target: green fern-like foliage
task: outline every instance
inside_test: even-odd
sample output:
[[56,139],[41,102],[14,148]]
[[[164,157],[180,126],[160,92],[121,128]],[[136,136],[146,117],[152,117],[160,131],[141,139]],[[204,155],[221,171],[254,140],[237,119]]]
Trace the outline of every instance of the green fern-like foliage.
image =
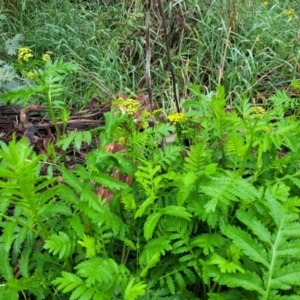
[[[0,175],[0,187],[4,202],[7,206],[2,206],[2,210],[1,212],[3,217],[6,208],[11,203],[17,206],[20,209],[15,211],[15,214],[20,216],[23,212],[28,218],[26,227],[33,231],[35,231],[31,226],[31,224],[38,223],[40,226],[40,234],[45,237],[48,235],[47,230],[42,224],[40,217],[44,212],[46,207],[51,203],[58,191],[57,186],[51,186],[56,180],[56,178],[48,178],[44,176],[38,176],[38,174],[42,157],[34,155],[32,148],[28,147],[28,143],[26,139],[23,139],[17,143],[14,138],[8,146],[1,142],[0,156],[1,160]],[[19,223],[23,226],[24,222],[20,221]],[[13,226],[12,223],[8,226]],[[16,220],[14,224],[18,223]],[[9,230],[12,232],[15,230]]]
[[42,157],[35,154],[32,148],[28,146],[27,140],[23,139],[18,142],[14,139],[7,145],[1,142],[0,157],[0,183],[1,203],[0,208],[1,228],[2,236],[0,242],[0,249],[1,265],[0,269],[1,283],[2,287],[0,293],[3,299],[19,299],[20,293],[28,293],[34,295],[36,299],[44,299],[50,292],[47,286],[40,282],[47,282],[56,271],[60,269],[59,265],[53,266],[58,263],[57,258],[52,257],[52,262],[49,264],[50,259],[45,256],[37,254],[42,248],[44,240],[50,235],[49,229],[44,222],[45,219],[49,220],[49,224],[59,215],[70,214],[70,209],[66,206],[62,204],[56,207],[56,198],[58,194],[58,187],[53,185],[57,179],[39,175],[42,162]]
[[[28,143],[26,139],[22,139],[20,142],[16,143],[15,138],[7,145],[1,142],[0,157],[2,160],[2,166],[0,169],[0,187],[5,199],[5,198],[9,197],[10,202],[22,207],[30,216],[34,218],[43,211],[43,206],[49,202],[57,192],[57,187],[51,187],[51,183],[55,182],[56,178],[49,179],[49,178],[41,176],[36,176],[36,172],[39,170],[42,157],[34,154],[31,147],[28,147]],[[43,189],[48,186],[49,186],[48,190],[41,193],[38,192],[45,190]],[[28,159],[31,155],[32,159]]]
[[236,133],[227,138],[225,147],[225,151],[231,156],[235,156],[239,159],[243,157],[245,154],[247,149],[245,143],[245,142],[241,134]]
[[[223,234],[229,238],[242,253],[241,260],[250,261],[232,272],[225,268],[219,268],[218,275],[214,275],[214,279],[221,284],[234,288],[242,289],[256,293],[256,298],[261,300],[276,299],[298,299],[298,288],[300,284],[298,279],[300,275],[300,261],[299,257],[300,251],[300,226],[298,214],[274,198],[268,189],[265,194],[265,205],[271,220],[268,226],[261,221],[263,217],[251,210],[247,212],[243,210],[238,210],[236,216],[243,226],[226,225],[222,227]],[[215,264],[212,259],[211,264]]]
[[[141,271],[140,275],[143,277],[148,277],[158,281],[161,291],[165,291],[167,295],[178,296],[177,291],[179,291],[183,298],[194,299],[195,295],[187,291],[187,286],[195,284],[197,278],[195,272],[200,266],[198,262],[201,251],[196,245],[192,245],[190,237],[193,229],[189,220],[184,218],[175,218],[168,216],[161,218],[158,227],[164,234],[157,238],[153,238],[148,241],[141,254],[140,259]],[[151,287],[151,280],[149,284]]]
[[205,184],[200,187],[200,191],[205,195],[210,197],[210,199],[205,205],[205,212],[209,213],[214,212],[217,206],[218,206],[225,211],[228,206],[233,202],[242,201],[253,202],[258,196],[256,189],[249,183],[233,172],[227,171],[225,172],[219,172],[219,174],[215,174],[209,178],[209,179]]
[[215,227],[219,224],[226,223],[228,222],[227,216],[229,215],[229,209],[233,207],[237,204],[242,207],[250,206],[258,200],[259,194],[255,187],[246,180],[242,178],[235,172],[218,170],[215,166],[213,168],[209,168],[209,176],[205,175],[202,179],[197,181],[196,189],[197,193],[195,192],[191,194],[193,197],[197,197],[197,200],[191,200],[194,198],[189,198],[188,205],[189,210],[199,217],[203,221],[207,222],[209,226]]
[[299,103],[287,95],[287,92],[283,90],[277,90],[276,93],[269,98],[270,102],[273,104],[273,108],[272,113],[275,117],[279,119],[279,120],[284,118],[285,114],[288,110],[297,108],[297,107]]
[[191,146],[185,159],[184,169],[187,171],[200,172],[200,171],[205,169],[211,161],[211,152],[208,150],[206,148],[205,142],[201,142]]
[[57,286],[58,290],[63,290],[63,293],[70,293],[70,299],[80,299],[84,300],[97,299],[114,299],[115,293],[118,289],[118,293],[125,295],[123,299],[134,300],[145,293],[146,285],[141,281],[134,284],[135,281],[132,277],[128,282],[126,277],[130,278],[128,271],[124,266],[119,266],[113,259],[105,259],[98,257],[93,258],[82,262],[75,267],[76,271],[76,274],[66,272],[62,272],[62,277],[57,278],[52,282]]
[[44,248],[49,250],[50,254],[51,252],[55,255],[58,254],[59,259],[64,259],[71,256],[73,254],[75,246],[74,242],[70,238],[67,234],[63,232],[59,232],[57,235],[53,235],[49,236],[45,243]]
[[88,131],[84,131],[82,132],[71,132],[69,135],[58,142],[57,145],[62,147],[63,150],[66,150],[72,142],[73,144],[74,142],[74,148],[79,151],[83,143],[85,143],[90,144],[91,142],[92,137],[90,132]]
[[126,288],[124,296],[124,300],[132,300],[136,299],[140,296],[144,295],[146,286],[143,282],[139,282],[135,284],[134,283],[135,280],[133,279],[132,278]]

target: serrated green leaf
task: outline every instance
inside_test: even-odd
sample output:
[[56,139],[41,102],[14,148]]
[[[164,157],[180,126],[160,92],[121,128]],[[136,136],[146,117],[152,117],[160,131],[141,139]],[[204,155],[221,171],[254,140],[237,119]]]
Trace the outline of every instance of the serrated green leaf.
[[2,234],[4,245],[4,249],[5,251],[9,251],[13,242],[15,230],[17,226],[15,222],[8,222],[10,223],[6,223],[3,232],[3,236]]
[[230,136],[226,139],[225,149],[229,156],[230,155],[234,155],[240,158],[244,156],[246,151],[245,142],[242,136],[236,133]]
[[154,230],[159,220],[162,215],[162,213],[161,212],[157,212],[155,213],[154,213],[149,216],[144,224],[144,236],[146,240],[148,240],[152,238]]
[[242,273],[244,273],[244,270],[238,265],[232,261],[229,261],[225,259],[219,255],[215,253],[211,256],[211,257],[209,261],[210,264],[217,265],[222,273],[235,273],[238,271]]
[[128,185],[125,183],[121,181],[117,180],[110,176],[103,173],[93,173],[90,177],[90,179],[95,181],[96,182],[100,185],[108,188],[113,189],[119,190],[128,188]]
[[300,263],[298,262],[293,262],[283,266],[273,274],[271,284],[272,289],[291,289],[293,285],[299,285],[300,271]]
[[179,261],[182,262],[192,261],[193,259],[193,255],[191,254],[186,254],[188,255],[184,255],[179,258]]
[[69,223],[71,227],[76,233],[79,238],[82,238],[84,234],[84,225],[81,219],[78,215],[74,214],[69,220]]
[[156,198],[154,195],[149,197],[142,203],[142,204],[138,209],[136,212],[134,217],[135,219],[142,216],[145,212],[148,207],[153,204]]
[[181,290],[185,290],[186,286],[186,284],[184,279],[180,272],[175,272],[174,276],[177,283]]
[[90,236],[84,235],[82,241],[78,241],[78,242],[82,247],[86,248],[86,258],[90,258],[94,256],[95,256],[96,252],[95,238]]
[[61,147],[64,150],[66,150],[70,145],[73,141],[75,137],[76,136],[72,133],[67,136],[68,137],[63,137],[59,142],[58,140],[57,145]]
[[85,141],[88,145],[90,144],[92,139],[92,135],[90,131],[85,131],[84,130],[83,135]]
[[91,286],[97,283],[103,285],[102,290],[107,290],[111,288],[114,284],[117,279],[119,270],[118,265],[113,259],[107,258],[109,259],[97,257],[96,256],[92,258],[84,261],[78,264],[75,268],[78,272],[76,274],[84,278],[86,278],[85,282],[87,286]]
[[141,296],[145,294],[147,285],[142,282],[138,282],[138,283],[134,285],[135,278],[131,279],[126,288],[124,295],[124,300],[134,300],[138,298],[138,296]]
[[178,206],[182,206],[188,197],[191,192],[191,191],[195,189],[195,183],[197,179],[197,177],[195,173],[193,172],[189,172],[185,174],[183,178],[183,182],[181,182],[181,185],[179,190],[177,194],[177,202]]
[[220,247],[222,242],[222,237],[218,234],[201,234],[201,235],[193,239],[191,245],[195,247],[199,247],[203,249],[203,253],[206,255],[210,255],[209,254],[214,252],[216,247],[217,248]]
[[58,235],[54,234],[48,237],[46,241],[45,242],[44,248],[49,250],[49,252],[54,254],[54,255],[58,254],[59,259],[62,259],[68,257],[73,253],[75,246],[74,241],[71,240],[68,235],[63,232],[59,231]]
[[104,299],[99,295],[95,294],[95,290],[93,289],[87,289],[81,296],[79,299],[80,300],[89,300],[93,299],[98,300],[98,299],[100,300]]
[[61,168],[60,170],[61,170],[64,181],[69,185],[74,188],[76,192],[82,192],[83,188],[82,183],[81,183],[79,178],[78,178],[71,172],[65,168]]
[[63,290],[67,288],[68,290],[68,286],[71,284],[74,287],[83,285],[83,283],[82,279],[74,274],[68,272],[64,272],[64,271],[61,273],[62,277],[59,277],[52,281],[53,284],[56,285],[58,290]]
[[70,297],[70,300],[75,300],[81,298],[82,295],[86,292],[87,288],[86,286],[82,285],[81,286],[77,286],[72,293]]
[[136,245],[130,240],[127,238],[125,238],[124,241],[125,245],[129,247],[130,249],[135,250],[137,249]]
[[270,246],[272,243],[272,236],[271,234],[265,226],[256,217],[249,213],[241,210],[238,210],[236,213],[237,218],[247,226],[260,240],[265,242],[269,244]]
[[161,212],[165,215],[167,215],[179,217],[188,220],[189,222],[192,216],[189,212],[188,213],[185,207],[175,206],[176,205],[171,205],[162,209]]
[[253,260],[261,263],[267,268],[269,268],[269,263],[266,256],[267,256],[264,247],[255,240],[247,233],[241,229],[233,226],[228,225],[221,228],[222,233],[233,240],[234,244],[238,247],[248,256]]
[[82,133],[77,132],[75,136],[74,142],[74,146],[76,150],[80,150],[83,138],[83,137]]
[[21,258],[19,264],[20,272],[23,277],[28,278],[29,276],[29,260],[32,249],[28,247],[24,249],[21,254]]
[[175,286],[173,278],[171,276],[167,276],[166,279],[167,285],[169,289],[171,294],[175,294]]
[[184,268],[183,271],[184,273],[192,283],[195,283],[196,281],[196,277],[192,270],[188,269],[189,268]]
[[244,288],[245,290],[254,291],[258,292],[261,296],[265,294],[265,290],[262,279],[256,274],[255,273],[247,272],[243,273],[245,274],[241,273],[221,274],[216,280],[220,283],[229,287],[234,288]]
[[14,278],[14,273],[13,269],[10,264],[9,253],[10,252],[6,251],[2,248],[0,248],[0,272],[1,276],[3,276],[6,280],[10,280],[10,279]]
[[160,260],[160,253],[155,253],[149,260],[147,263],[147,265],[141,270],[140,275],[141,277],[145,277],[146,276],[149,269],[155,267],[156,265]]

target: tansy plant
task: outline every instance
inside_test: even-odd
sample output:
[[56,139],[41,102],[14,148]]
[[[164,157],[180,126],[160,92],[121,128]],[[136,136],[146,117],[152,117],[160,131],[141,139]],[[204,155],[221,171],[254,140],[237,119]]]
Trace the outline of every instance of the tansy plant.
[[[201,141],[194,139],[184,153],[181,140],[166,143],[178,126],[184,129],[188,123],[161,122],[142,130],[136,125],[135,116],[113,109],[104,114],[105,121],[101,131],[100,144],[85,156],[85,166],[78,165],[72,170],[62,167],[60,180],[41,176],[40,166],[44,157],[35,155],[25,139],[18,142],[14,139],[8,145],[0,142],[0,229],[3,233],[0,242],[0,299],[62,299],[85,300],[99,299],[124,300],[202,299],[206,300],[251,299],[266,300],[299,299],[300,255],[299,191],[300,183],[300,137],[298,117],[288,113],[296,102],[281,91],[269,99],[270,106],[254,105],[245,100],[230,109],[226,108],[224,89],[220,85],[215,93],[204,96],[196,85],[190,88],[195,97],[183,104],[184,114],[177,115],[173,120],[188,118],[198,130],[194,137],[202,136]],[[13,211],[9,208],[12,203],[15,207]]]
[[112,102],[112,108],[116,109],[116,112],[120,112],[124,115],[126,115],[134,118],[135,122],[139,124],[141,128],[145,129],[149,126],[148,121],[148,120],[151,116],[151,115],[146,109],[141,107],[141,105],[138,101],[131,98],[124,99],[122,98],[118,98]]
[[65,108],[66,104],[66,101],[62,99],[64,92],[64,87],[63,82],[66,76],[76,71],[79,68],[74,64],[69,62],[65,62],[61,59],[52,60],[49,53],[44,53],[40,58],[36,58],[31,49],[23,47],[18,50],[18,62],[15,67],[19,69],[23,76],[32,79],[32,86],[27,88],[10,91],[4,94],[0,94],[0,98],[4,99],[5,103],[11,103],[9,104],[20,103],[25,106],[29,102],[33,102],[35,97],[41,98],[45,101],[49,108],[50,115],[57,135],[57,139],[60,140],[62,136],[62,132],[57,123],[57,116],[55,110],[58,109],[62,112],[61,117],[64,124],[66,124],[68,115]]
[[129,98],[128,99],[118,98],[112,102],[112,106],[117,109],[116,110],[121,112],[122,114],[133,115],[137,112],[140,107],[141,106],[139,102],[133,99]]
[[205,95],[201,93],[198,86],[194,85],[189,89],[197,97],[192,100],[186,101],[183,105],[186,117],[192,117],[198,128],[198,136],[201,136],[201,140],[214,150],[214,156],[223,168],[229,168],[234,170],[238,170],[239,174],[253,173],[253,180],[257,180],[262,177],[266,179],[276,172],[275,162],[278,161],[278,152],[286,148],[290,150],[296,151],[297,147],[298,126],[295,120],[295,115],[289,116],[285,116],[285,112],[294,107],[295,109],[295,102],[290,99],[285,93],[279,92],[268,100],[272,105],[271,109],[267,109],[260,105],[253,106],[247,99],[241,99],[240,104],[235,107],[229,108],[226,107],[224,88],[219,86],[216,93],[212,95]]
[[203,137],[200,133],[200,129],[197,117],[196,116],[185,111],[186,112],[175,113],[169,114],[167,118],[170,123],[175,126],[176,130],[177,138],[178,141],[184,144],[192,144],[202,140],[204,138]]

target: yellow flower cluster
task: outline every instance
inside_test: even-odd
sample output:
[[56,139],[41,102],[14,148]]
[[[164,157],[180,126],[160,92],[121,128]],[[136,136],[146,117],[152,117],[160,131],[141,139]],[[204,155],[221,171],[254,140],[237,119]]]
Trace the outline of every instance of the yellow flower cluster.
[[124,137],[119,137],[118,142],[119,145],[125,145],[126,140],[125,139]]
[[138,110],[140,106],[140,103],[137,101],[133,99],[126,99],[120,98],[115,101],[112,102],[113,106],[121,110],[125,110],[125,112],[129,115],[134,115]]
[[140,119],[141,117],[141,126],[144,130],[145,129],[149,127],[148,119],[152,116],[151,115],[147,110],[143,110]]
[[286,11],[285,10],[285,15],[290,16],[294,14],[295,10],[296,9],[292,8],[290,9]]
[[264,126],[262,129],[263,132],[267,133],[270,129],[268,126]]
[[204,140],[204,136],[202,135],[200,135],[196,137],[197,141],[199,141],[199,142]]
[[175,113],[173,114],[172,114],[168,116],[168,120],[175,125],[178,123],[182,123],[186,121],[187,119],[184,115],[183,113]]
[[51,58],[49,54],[47,53],[46,53],[42,55],[42,60],[45,62],[49,61],[50,59],[51,61]]
[[268,4],[268,1],[264,1],[263,4],[265,6],[269,5]]
[[34,72],[29,71],[26,75],[27,78],[31,79],[31,80],[35,78],[36,76]]
[[256,118],[261,119],[265,116],[266,112],[264,108],[259,106],[254,107],[252,108],[252,112],[255,114]]
[[18,50],[18,59],[20,62],[27,61],[31,58],[33,57],[32,50],[26,47],[23,47]]

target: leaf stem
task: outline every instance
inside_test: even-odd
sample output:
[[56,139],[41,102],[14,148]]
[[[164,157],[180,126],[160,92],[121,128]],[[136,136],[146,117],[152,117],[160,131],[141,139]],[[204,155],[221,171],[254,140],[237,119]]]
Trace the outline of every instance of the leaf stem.
[[[57,140],[60,141],[61,139],[61,133],[58,125],[57,122],[53,106],[52,102],[51,91],[51,86],[50,84],[47,88],[45,93],[46,99],[49,109],[52,121],[57,135]],[[61,148],[62,155],[63,161],[64,166],[67,167],[66,153],[64,149]]]

